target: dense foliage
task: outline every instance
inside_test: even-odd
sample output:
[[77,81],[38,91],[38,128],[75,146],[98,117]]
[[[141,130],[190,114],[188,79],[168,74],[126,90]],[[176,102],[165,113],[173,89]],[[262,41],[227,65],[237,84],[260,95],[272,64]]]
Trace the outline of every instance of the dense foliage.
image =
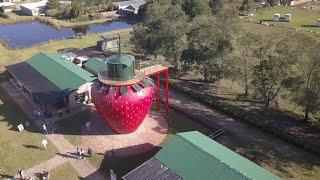
[[238,18],[240,10],[252,12],[256,4],[252,1],[246,0],[238,5],[229,1],[221,0],[202,1],[184,0],[173,3],[169,0],[150,0],[144,7],[141,15],[143,22],[135,26],[132,40],[138,50],[146,54],[161,54],[181,72],[195,71],[201,74],[206,82],[212,82],[224,78],[236,81],[243,85],[244,96],[259,102],[266,107],[278,104],[280,94],[285,91],[288,95],[289,100],[303,107],[306,122],[309,118],[309,114],[317,114],[320,103],[320,61],[319,57],[320,45],[316,41],[305,35],[296,33],[285,34],[280,38],[275,38],[271,36],[239,31]]

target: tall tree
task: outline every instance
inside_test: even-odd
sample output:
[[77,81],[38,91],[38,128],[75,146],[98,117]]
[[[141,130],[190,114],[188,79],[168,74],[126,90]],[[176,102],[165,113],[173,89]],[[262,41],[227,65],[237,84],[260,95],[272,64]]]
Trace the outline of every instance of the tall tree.
[[[188,27],[186,23],[187,19],[186,15],[179,5],[173,5],[171,1],[165,0],[155,0],[149,2],[146,8],[145,17],[142,25],[136,25],[134,31],[134,36],[133,41],[139,48],[145,52],[151,52],[154,54],[158,53],[163,55],[166,59],[175,65],[178,65],[180,57],[183,51],[186,47],[186,34]],[[143,45],[138,45],[139,42],[143,42]]]
[[304,35],[300,35],[296,37],[296,40],[299,44],[298,48],[300,51],[296,54],[299,60],[295,72],[289,81],[287,81],[287,87],[292,91],[294,96],[293,99],[297,104],[303,106],[305,115],[304,118],[305,121],[308,121],[310,113],[315,114],[319,110],[320,104],[320,61],[319,57],[320,47],[319,43],[308,37]]
[[226,0],[209,0],[209,4],[212,10],[212,13],[215,15],[219,14],[222,10],[225,4],[226,4]]
[[190,30],[187,34],[188,38],[188,48],[186,53],[190,56],[183,59],[192,58],[200,67],[200,73],[204,76],[205,80],[211,82],[221,77],[216,73],[220,72],[219,67],[222,67],[216,62],[217,58],[223,56],[225,52],[225,50],[221,48],[224,41],[224,37],[222,37],[222,33],[220,28],[218,27],[216,23],[212,17],[201,16],[194,18],[191,24]]
[[[256,48],[254,49],[253,56],[257,58],[258,62],[254,67],[252,83],[256,92],[261,98],[265,106],[267,108],[274,99],[279,95],[279,93],[284,87],[285,82],[289,79],[292,72],[293,68],[296,64],[296,58],[290,53],[297,50],[295,44],[287,37],[275,43],[271,36],[267,36],[258,38],[256,44]],[[291,48],[286,48],[289,46]]]
[[182,0],[181,3],[182,8],[186,14],[187,15],[188,15],[190,19],[191,19],[197,16],[206,15],[211,15],[211,10],[209,6],[209,4],[207,0]]
[[76,18],[81,16],[85,14],[86,14],[86,2],[83,0],[73,0],[71,5],[70,14],[70,18]]
[[257,39],[258,39],[257,35],[254,34],[250,32],[244,32],[236,41],[238,51],[235,56],[231,57],[231,61],[233,62],[231,65],[233,70],[232,75],[233,78],[240,81],[243,84],[244,88],[244,95],[247,96],[249,95],[249,84],[250,84],[253,71],[253,68],[256,63],[257,62],[255,58],[253,58],[253,51],[256,46]]

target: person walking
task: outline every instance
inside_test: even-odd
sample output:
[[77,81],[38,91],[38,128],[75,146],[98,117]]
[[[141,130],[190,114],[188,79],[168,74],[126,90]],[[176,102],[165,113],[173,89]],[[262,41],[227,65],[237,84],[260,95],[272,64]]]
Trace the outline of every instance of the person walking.
[[79,160],[81,158],[80,155],[79,147],[77,147],[76,154]]
[[62,110],[60,108],[58,111],[59,118],[62,118]]
[[45,140],[42,140],[41,144],[42,144],[45,150],[47,150],[47,144],[48,144],[47,140],[43,139]]
[[89,157],[92,157],[92,150],[89,146],[87,152]]
[[22,169],[19,169],[18,174],[20,177],[20,179],[24,180],[25,178],[24,177],[24,173]]
[[84,150],[82,148],[80,151],[80,155],[81,159],[84,159]]
[[47,128],[45,123],[43,121],[42,123],[42,128],[46,135],[47,134],[48,134]]

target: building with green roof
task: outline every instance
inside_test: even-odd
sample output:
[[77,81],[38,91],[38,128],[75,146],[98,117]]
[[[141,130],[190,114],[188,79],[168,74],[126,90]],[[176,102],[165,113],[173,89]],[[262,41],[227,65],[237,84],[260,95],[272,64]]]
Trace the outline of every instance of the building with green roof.
[[247,180],[251,179],[262,180],[271,180],[280,179],[279,177],[271,173],[254,163],[220,144],[197,131],[180,133],[175,136],[152,158],[140,166],[123,177],[124,180],[145,179],[170,179],[201,180],[211,179],[228,180]]
[[74,64],[68,60],[64,59],[61,54],[53,53],[45,53],[41,52],[32,57],[27,61],[6,67],[9,73],[10,81],[22,89],[22,90],[42,111],[46,116],[51,116],[59,110],[67,109],[71,110],[79,107],[84,100],[90,100],[90,96],[91,84],[97,77]]
[[97,76],[98,76],[99,71],[100,71],[106,68],[106,63],[100,58],[95,57],[90,59],[83,65],[84,67],[84,69],[93,74]]

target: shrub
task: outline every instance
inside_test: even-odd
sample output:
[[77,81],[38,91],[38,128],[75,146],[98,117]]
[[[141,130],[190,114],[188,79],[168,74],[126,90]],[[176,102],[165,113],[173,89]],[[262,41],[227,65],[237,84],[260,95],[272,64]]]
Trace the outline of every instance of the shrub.
[[6,14],[2,13],[0,13],[0,17],[3,18],[7,19],[8,18],[10,17]]

